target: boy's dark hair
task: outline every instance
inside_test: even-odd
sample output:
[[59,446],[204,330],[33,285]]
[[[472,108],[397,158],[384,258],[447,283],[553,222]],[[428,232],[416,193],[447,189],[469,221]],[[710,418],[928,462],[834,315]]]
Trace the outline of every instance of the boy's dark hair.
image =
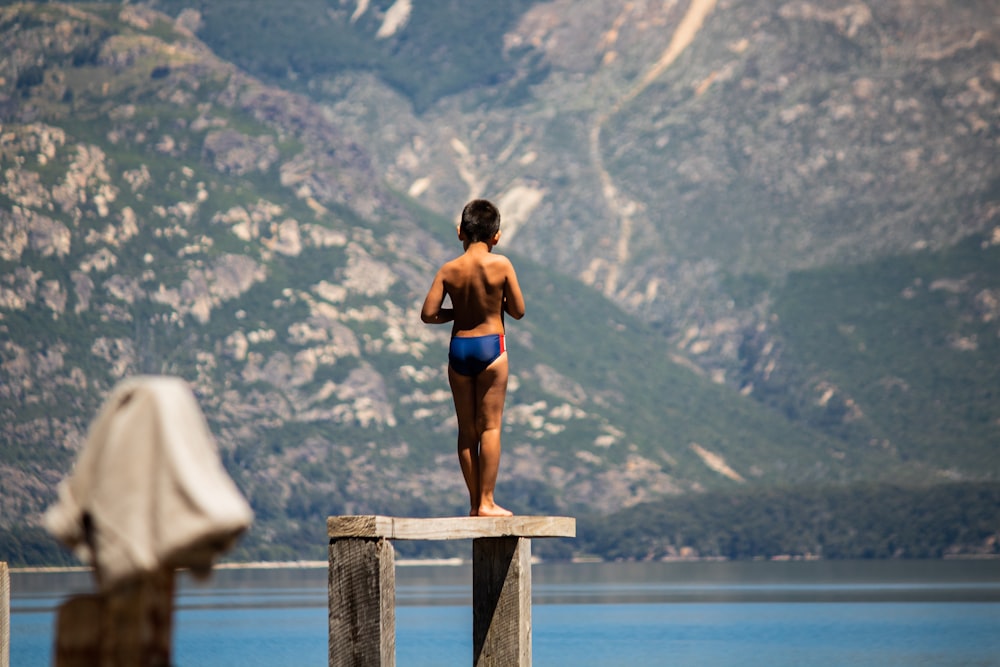
[[486,199],[477,199],[469,202],[464,208],[462,212],[460,228],[466,239],[471,242],[488,242],[500,229],[500,213],[496,206]]

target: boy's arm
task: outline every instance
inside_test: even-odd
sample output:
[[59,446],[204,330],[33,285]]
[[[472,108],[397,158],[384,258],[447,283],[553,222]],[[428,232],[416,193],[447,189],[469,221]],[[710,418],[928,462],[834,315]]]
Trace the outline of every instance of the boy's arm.
[[509,265],[504,288],[504,302],[503,306],[506,313],[515,319],[521,319],[525,313],[525,304],[524,300],[513,265]]
[[442,308],[445,295],[444,281],[440,271],[435,277],[430,289],[425,299],[421,312],[421,319],[424,323],[435,324],[440,324],[449,322],[454,319],[454,312],[452,308]]

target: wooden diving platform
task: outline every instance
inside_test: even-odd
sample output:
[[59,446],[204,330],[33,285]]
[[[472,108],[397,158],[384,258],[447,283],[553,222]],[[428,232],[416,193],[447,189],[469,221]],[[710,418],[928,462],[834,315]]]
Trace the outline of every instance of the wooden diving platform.
[[531,538],[576,537],[575,518],[537,516],[413,518],[363,515],[328,517],[327,527],[330,540],[328,579],[329,605],[329,666],[334,667],[395,667],[395,579],[394,540],[440,540],[473,539],[473,667],[531,667],[531,563],[530,542]]

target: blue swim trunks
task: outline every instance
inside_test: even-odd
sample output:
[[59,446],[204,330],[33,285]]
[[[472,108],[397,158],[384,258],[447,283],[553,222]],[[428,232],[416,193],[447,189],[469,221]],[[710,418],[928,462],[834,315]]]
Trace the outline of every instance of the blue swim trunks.
[[472,377],[478,375],[503,354],[506,349],[505,344],[505,337],[502,333],[483,336],[469,337],[451,337],[448,356],[450,366],[459,374]]

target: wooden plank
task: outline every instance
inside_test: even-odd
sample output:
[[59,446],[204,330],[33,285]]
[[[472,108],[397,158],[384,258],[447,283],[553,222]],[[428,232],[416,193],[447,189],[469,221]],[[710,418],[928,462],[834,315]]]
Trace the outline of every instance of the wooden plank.
[[10,667],[10,581],[8,563],[0,561],[0,667]]
[[397,540],[437,540],[470,539],[502,537],[576,537],[576,518],[540,516],[486,517],[407,518],[366,515],[328,517],[328,537],[333,538],[357,537],[362,538],[381,538]]
[[328,586],[329,598],[329,667],[395,667],[395,576],[394,547],[387,539],[348,538],[331,540],[329,551]]
[[530,539],[514,537],[482,538],[473,540],[473,663],[475,667],[531,667],[531,568]]

